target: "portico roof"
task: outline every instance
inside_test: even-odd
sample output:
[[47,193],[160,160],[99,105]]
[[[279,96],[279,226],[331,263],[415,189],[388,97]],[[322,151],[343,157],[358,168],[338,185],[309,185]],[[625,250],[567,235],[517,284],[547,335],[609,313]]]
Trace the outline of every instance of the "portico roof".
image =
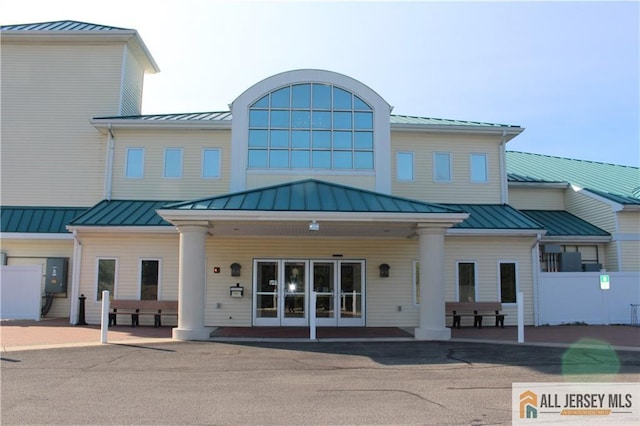
[[393,196],[313,179],[309,179],[295,182],[249,190],[241,192],[174,204],[165,206],[162,210],[200,210],[223,211],[266,211],[333,212],[390,213],[464,213],[464,210],[453,207],[447,207],[439,204],[429,203]]

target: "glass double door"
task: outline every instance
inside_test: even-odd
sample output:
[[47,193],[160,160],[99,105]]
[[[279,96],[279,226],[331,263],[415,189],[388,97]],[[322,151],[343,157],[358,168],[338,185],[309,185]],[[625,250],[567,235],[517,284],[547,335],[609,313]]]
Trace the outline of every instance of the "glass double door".
[[[257,326],[309,326],[310,308],[315,314],[318,326],[364,326],[363,310],[364,298],[364,261],[336,260],[267,260],[254,260],[254,306],[253,323]],[[311,291],[316,291],[316,307],[310,307]]]

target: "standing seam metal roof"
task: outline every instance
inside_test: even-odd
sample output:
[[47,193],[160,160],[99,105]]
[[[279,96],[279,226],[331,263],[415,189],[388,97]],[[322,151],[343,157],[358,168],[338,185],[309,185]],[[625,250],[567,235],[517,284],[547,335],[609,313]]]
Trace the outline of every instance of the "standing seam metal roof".
[[568,212],[559,210],[521,210],[525,215],[538,222],[547,230],[546,236],[609,236],[609,233],[595,226]]
[[134,30],[122,28],[102,25],[69,20],[58,21],[35,23],[8,25],[0,26],[0,31],[132,31]]
[[508,205],[455,204],[443,204],[446,206],[467,212],[470,216],[464,221],[455,225],[454,228],[463,229],[502,229],[515,230],[519,229],[542,230],[542,225],[533,220],[518,210]]
[[68,233],[66,226],[70,221],[88,210],[86,207],[34,207],[4,206],[1,209],[0,229],[2,233]]
[[371,212],[394,213],[459,213],[463,211],[441,205],[411,200],[312,179],[245,191],[238,193],[167,205],[163,209],[182,210],[239,210],[262,211],[314,211],[337,212]]

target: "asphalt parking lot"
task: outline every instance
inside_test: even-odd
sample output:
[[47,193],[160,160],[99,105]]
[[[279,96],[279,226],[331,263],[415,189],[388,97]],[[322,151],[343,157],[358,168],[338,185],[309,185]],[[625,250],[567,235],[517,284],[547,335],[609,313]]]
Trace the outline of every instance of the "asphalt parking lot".
[[640,352],[618,351],[608,346],[571,348],[454,342],[269,342],[223,343],[219,342],[123,343],[98,346],[7,352],[2,354],[1,421],[3,425],[30,424],[157,424],[190,425],[215,424],[246,425],[443,424],[511,424],[511,384],[515,382],[639,382],[640,378]]

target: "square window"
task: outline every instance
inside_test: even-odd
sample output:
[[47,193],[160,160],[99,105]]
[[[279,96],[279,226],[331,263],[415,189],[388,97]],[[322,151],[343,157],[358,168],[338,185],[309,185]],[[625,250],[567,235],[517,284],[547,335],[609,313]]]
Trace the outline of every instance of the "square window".
[[262,128],[266,128],[268,125],[268,114],[269,114],[267,110],[250,110],[249,121],[249,126],[253,128],[259,127]]
[[270,119],[270,124],[271,128],[290,128],[290,112],[286,111],[272,110],[270,114],[271,114]]
[[333,148],[343,150],[341,149],[345,149],[352,150],[352,132],[336,131],[334,133]]
[[360,170],[373,170],[373,152],[367,151],[364,152],[360,151],[356,151],[354,154],[354,168]]
[[331,129],[331,112],[314,111],[312,114],[312,127],[315,129]]
[[310,122],[311,124],[311,115],[310,111],[292,111],[292,128],[298,128],[307,129],[311,127]]
[[310,108],[311,90],[311,84],[300,84],[292,86],[292,108]]
[[357,112],[353,114],[355,118],[354,121],[355,125],[355,129],[368,130],[373,130],[373,114],[370,112]]
[[292,163],[291,168],[310,168],[310,150],[294,150],[291,154],[291,161]]
[[269,150],[269,168],[289,168],[289,150]]
[[328,131],[312,131],[313,144],[313,148],[316,149],[320,148],[321,149],[331,149],[331,133]]
[[292,131],[292,148],[310,148],[310,131]]
[[333,155],[333,167],[336,169],[353,169],[352,158],[352,152],[348,151],[335,151]]
[[331,151],[312,151],[312,167],[320,169],[331,169]]
[[249,136],[248,147],[267,147],[268,143],[268,130],[249,130]]
[[271,130],[270,133],[270,141],[269,146],[272,148],[276,147],[279,148],[289,148],[289,131],[285,130]]
[[373,149],[373,132],[364,132],[360,131],[354,133],[354,145],[356,149]]
[[333,123],[334,129],[345,129],[352,130],[352,112],[334,112],[333,115],[334,121]]
[[313,108],[324,109],[331,109],[331,88],[329,85],[319,84],[313,84],[312,93],[312,104]]
[[267,168],[267,149],[250,149],[248,157],[248,167],[253,168]]

